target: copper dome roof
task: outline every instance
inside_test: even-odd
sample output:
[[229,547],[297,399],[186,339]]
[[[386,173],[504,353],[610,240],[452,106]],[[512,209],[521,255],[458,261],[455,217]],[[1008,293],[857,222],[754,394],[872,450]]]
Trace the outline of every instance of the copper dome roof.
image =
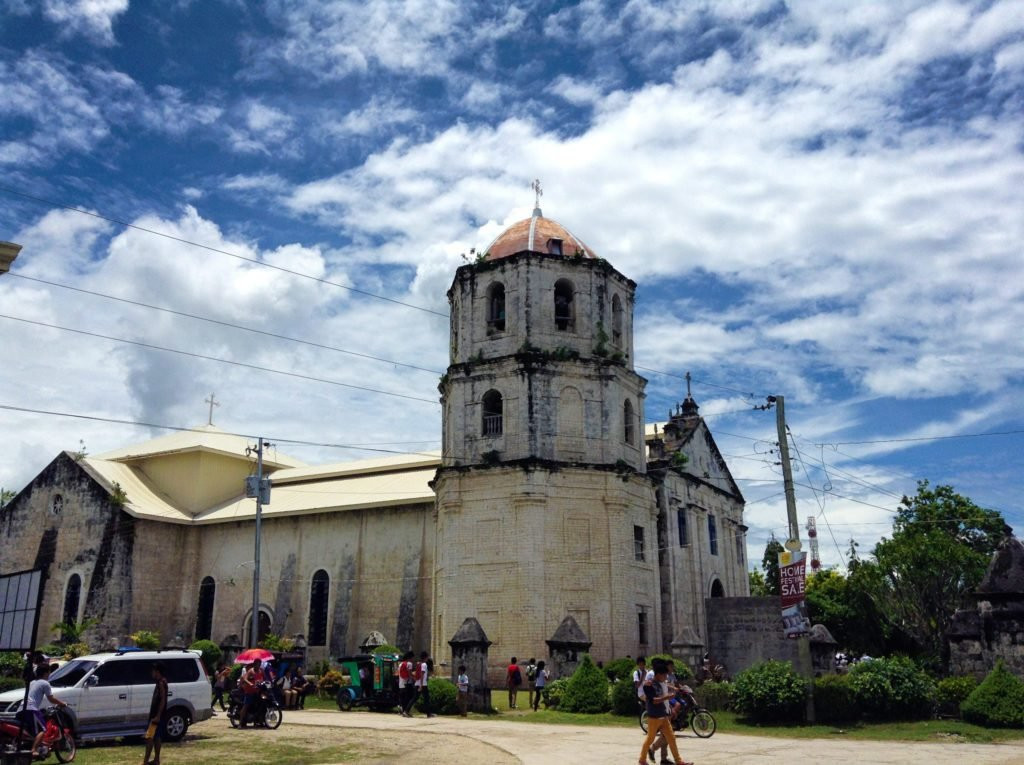
[[522,251],[531,251],[573,257],[598,258],[591,249],[559,223],[542,216],[539,208],[534,210],[532,217],[518,221],[510,226],[494,240],[486,250],[486,260],[490,261],[508,257]]

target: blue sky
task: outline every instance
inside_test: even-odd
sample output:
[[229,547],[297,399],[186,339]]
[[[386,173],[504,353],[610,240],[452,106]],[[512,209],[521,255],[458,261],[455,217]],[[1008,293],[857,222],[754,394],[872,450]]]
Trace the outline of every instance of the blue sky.
[[[434,400],[436,374],[196,321],[43,284],[42,279],[440,371],[447,365],[447,319],[141,231],[145,228],[443,313],[453,273],[471,247],[480,248],[532,208],[531,180],[543,179],[543,209],[638,283],[636,361],[648,379],[647,420],[659,420],[685,393],[680,375],[692,371],[695,395],[748,498],[749,557],[759,559],[769,534],[786,529],[772,413],[752,410],[768,394],[785,394],[791,431],[804,459],[797,472],[799,516],[818,515],[824,561],[834,564],[852,536],[866,549],[888,531],[898,499],[921,478],[949,484],[1023,527],[1022,433],[974,438],[971,434],[1024,430],[1024,272],[1024,2],[783,3],[527,2],[136,2],[132,0],[0,0],[0,187],[0,236],[26,247],[11,275],[0,278],[0,314]],[[251,370],[0,318],[2,405],[186,426],[205,422],[209,391],[222,402],[214,420],[225,429],[302,440],[412,451],[439,446],[439,406]],[[17,488],[79,439],[94,453],[154,434],[142,428],[0,410],[6,449],[0,485]],[[351,459],[371,452],[297,446],[286,450],[310,461]],[[10,189],[134,224],[135,229],[12,194]]]

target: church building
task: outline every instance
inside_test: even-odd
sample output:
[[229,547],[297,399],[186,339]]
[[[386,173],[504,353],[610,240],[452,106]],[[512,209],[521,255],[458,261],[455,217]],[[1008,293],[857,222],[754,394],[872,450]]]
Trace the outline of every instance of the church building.
[[[717,598],[749,595],[742,496],[690,392],[663,422],[647,424],[644,379],[633,368],[634,283],[537,207],[531,217],[507,228],[477,260],[458,268],[450,291],[450,366],[441,380],[442,452],[310,466],[271,450],[263,460],[273,484],[270,504],[263,507],[259,631],[304,638],[311,661],[354,652],[367,634],[377,630],[402,648],[430,650],[437,661],[449,659],[449,641],[467,617],[475,617],[490,640],[493,668],[512,655],[546,657],[553,634],[567,622],[586,637],[595,660],[667,651],[698,657],[708,643],[706,610]],[[0,512],[4,542],[0,573],[39,567],[45,571],[42,629],[58,621],[99,619],[86,636],[97,648],[123,644],[133,630],[156,630],[166,642],[208,638],[228,646],[243,644],[252,615],[255,500],[245,497],[244,480],[256,470],[245,439],[205,425],[96,456],[62,452]]]

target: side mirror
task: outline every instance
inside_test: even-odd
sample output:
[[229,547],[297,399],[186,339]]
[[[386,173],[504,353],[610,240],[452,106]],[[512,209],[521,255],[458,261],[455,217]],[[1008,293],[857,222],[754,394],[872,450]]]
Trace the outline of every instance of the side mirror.
[[97,675],[93,674],[86,679],[85,684],[86,687],[92,687],[97,686],[99,682],[99,678]]

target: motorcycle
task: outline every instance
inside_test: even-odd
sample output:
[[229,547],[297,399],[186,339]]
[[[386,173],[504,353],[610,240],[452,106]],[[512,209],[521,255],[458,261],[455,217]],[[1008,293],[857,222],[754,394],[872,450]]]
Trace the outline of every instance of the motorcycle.
[[[268,729],[275,729],[279,727],[283,718],[283,712],[274,695],[272,685],[268,680],[258,684],[255,699],[248,711],[247,723],[252,722],[254,726],[264,727]],[[227,717],[232,727],[238,728],[241,724],[240,716],[244,701],[244,696],[239,688],[230,691]]]
[[[77,748],[71,719],[67,712],[59,708],[50,708],[44,712],[45,723],[43,739],[39,747],[36,759],[40,761],[45,760],[52,751],[60,763],[70,763],[75,759]],[[21,726],[17,719],[1,719],[0,724],[0,751],[5,755],[16,755],[20,752],[26,752],[31,749],[35,736],[32,725]]]
[[[694,734],[701,738],[709,738],[714,734],[717,728],[716,720],[709,710],[698,706],[692,690],[689,686],[684,685],[679,687],[675,697],[682,708],[675,715],[672,719],[672,726],[674,731],[679,732],[689,727],[693,730]],[[646,733],[648,729],[646,704],[639,714],[640,727]]]

